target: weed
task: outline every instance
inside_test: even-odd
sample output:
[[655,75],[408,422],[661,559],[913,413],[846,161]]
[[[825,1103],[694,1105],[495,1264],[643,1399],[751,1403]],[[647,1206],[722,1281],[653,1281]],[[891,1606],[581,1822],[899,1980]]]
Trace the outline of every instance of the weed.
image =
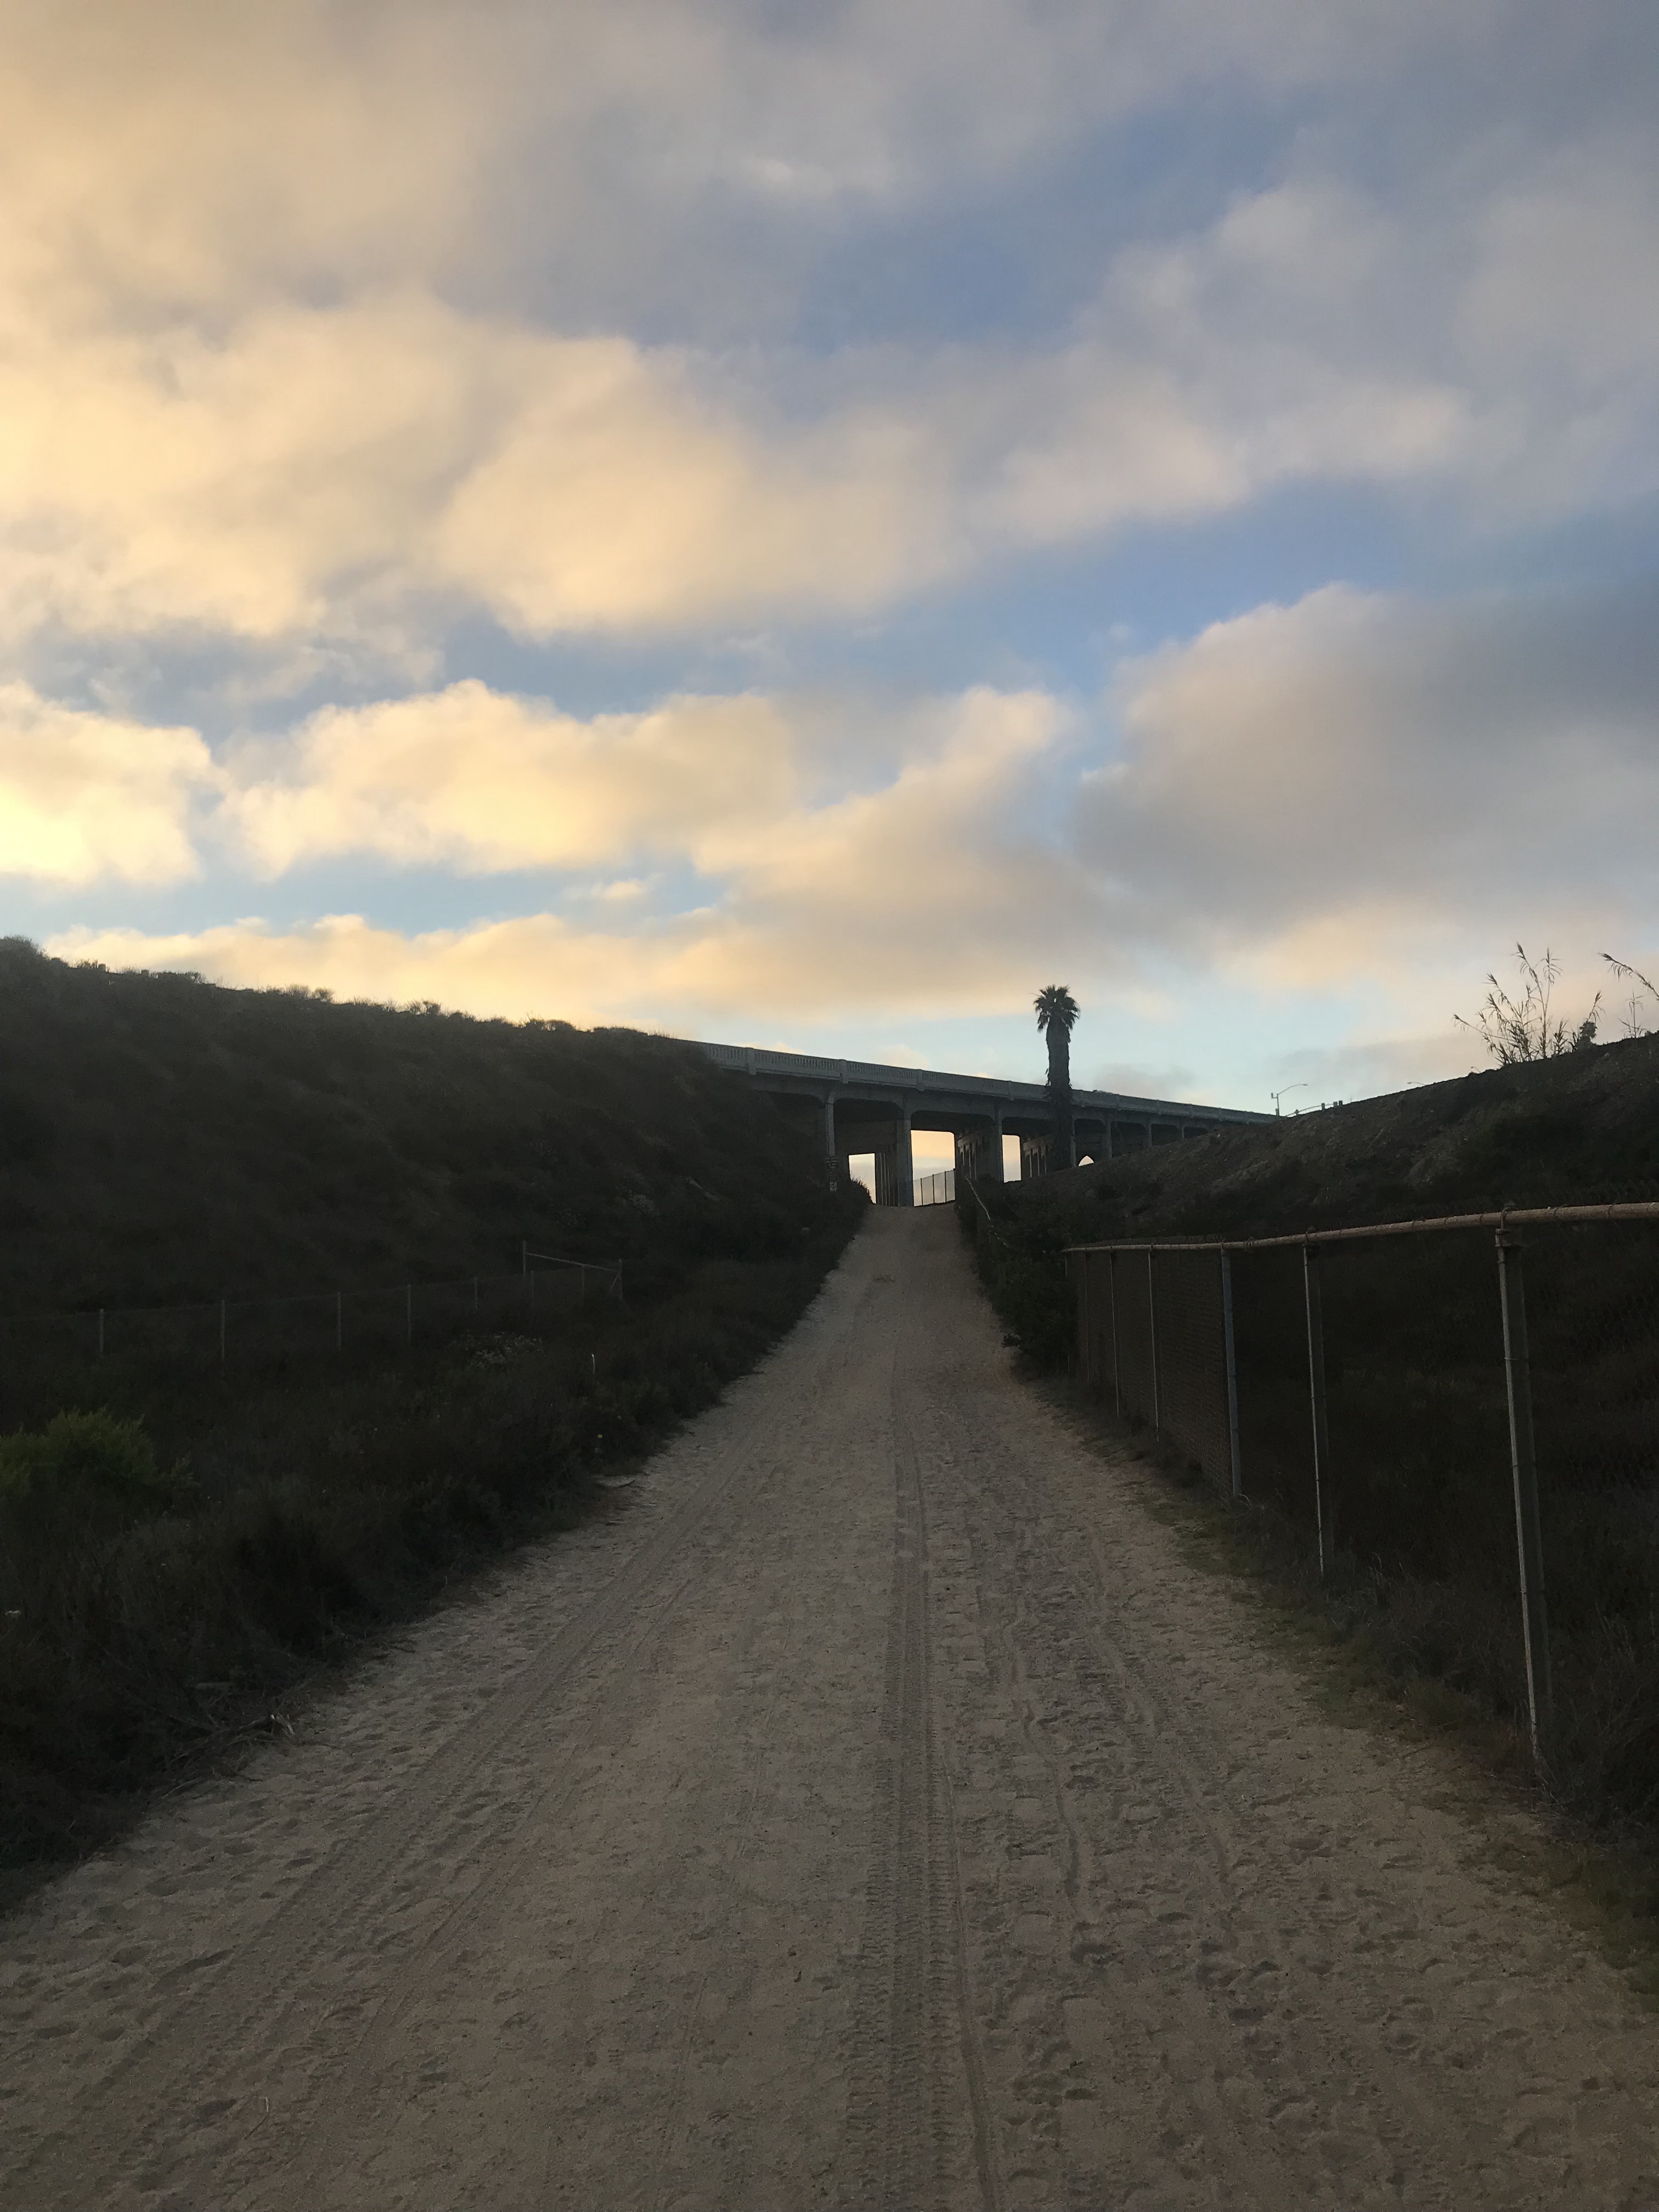
[[122,1419],[103,1408],[60,1412],[38,1433],[21,1431],[0,1438],[0,1504],[18,1504],[27,1498],[37,1510],[54,1510],[76,1499],[91,1498],[137,1512],[179,1504],[193,1486],[185,1462],[163,1468],[139,1421]]

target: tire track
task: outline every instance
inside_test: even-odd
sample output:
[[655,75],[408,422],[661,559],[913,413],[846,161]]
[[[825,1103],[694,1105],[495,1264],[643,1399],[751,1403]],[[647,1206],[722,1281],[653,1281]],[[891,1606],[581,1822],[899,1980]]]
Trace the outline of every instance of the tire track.
[[[1546,1907],[1472,1870],[1469,1833],[1425,1794],[1439,1767],[1329,1723],[1221,1587],[1187,1565],[1127,1468],[1096,1457],[1012,1378],[947,1219],[875,1217],[805,1332],[669,1453],[617,1528],[595,1525],[431,1624],[260,1776],[163,1810],[126,1853],[82,1869],[18,1922],[0,2002],[9,2031],[4,2196],[21,2211],[536,2206],[635,2212],[831,2203],[879,2212],[1340,2204],[1358,2212],[1534,2212],[1656,2204],[1650,2024]],[[110,2038],[137,2032],[149,2044],[112,2063]],[[52,2140],[22,2176],[26,2130]]]
[[[1066,1777],[1055,1755],[1068,1702],[1060,1684],[1112,1686],[1109,1711],[1127,1732],[1115,1811],[1119,1820],[1172,1783],[1200,1849],[1181,1851],[1182,1918],[1223,1931],[1212,1953],[1168,1990],[1165,2004],[1188,2015],[1188,2037],[1227,2047],[1222,2021],[1259,2013],[1246,1978],[1285,1944],[1287,1918],[1304,1940],[1316,1940],[1317,1923],[1296,1889],[1274,1881],[1266,1899],[1241,1892],[1235,1868],[1253,1854],[1231,1793],[1218,1780],[1214,1745],[1200,1747],[1185,1719],[1153,1678],[1154,1655],[1132,1650],[1107,1624],[1112,1576],[1095,1530],[1078,1525],[1066,1499],[1054,1494],[1024,1403],[994,1402],[972,1430],[962,1419],[959,1397],[947,1387],[935,1399],[936,1420],[955,1440],[930,1456],[968,1475],[964,1495],[986,1624],[1010,1672],[1030,1680],[1023,1704],[1045,1724],[1025,1734],[1049,1765],[1051,1800],[1074,1859],[1080,1847]],[[1380,2038],[1360,2031],[1354,2074],[1375,2140],[1386,2142],[1432,2136],[1443,2117],[1418,2076]],[[1261,2147],[1201,2070],[1191,2070],[1178,2086],[1191,2107],[1195,2134],[1231,2146],[1227,2168],[1240,2186],[1269,2199],[1285,2169],[1262,2161]],[[1276,2069],[1292,2083],[1314,2083],[1328,2072],[1334,2054],[1316,2011],[1302,2020],[1279,2022]],[[1073,1946],[1073,1961],[1086,1962],[1093,1939],[1085,1933]],[[1243,2037],[1237,2041],[1258,2072],[1261,2062]]]
[[[824,1405],[844,1388],[855,1332],[868,1290],[835,1340],[826,1346],[787,1419],[744,1453],[718,1486],[688,1498],[657,1547],[671,1540],[682,1571],[632,1618],[627,1638],[601,1637],[568,1672],[550,1720],[561,1759],[630,1732],[631,1717],[649,1705],[655,1668],[649,1656],[672,1634],[676,1613],[726,1542],[722,1511],[741,1502],[746,1518],[763,1516],[784,1465],[823,1419]],[[447,1972],[499,1896],[511,1895],[562,1814],[591,1784],[584,1774],[550,1785],[511,1827],[498,1820],[492,1825],[492,1850],[473,1886],[402,1961],[394,1981],[376,2005],[339,2081],[319,2085],[327,2094],[314,2123],[317,2143],[304,2162],[301,2203],[320,2202],[319,2183],[356,2120],[354,2090],[361,2091],[395,2051],[405,2015],[425,1987]],[[762,1794],[757,1773],[745,1815],[751,1820]],[[696,1524],[688,1540],[687,1520]]]
[[[1048,1820],[1064,1841],[1064,1894],[1073,1916],[1069,1954],[1073,1967],[1088,1970],[1103,1884],[1073,1811],[1070,1762],[1100,1685],[1115,1676],[1121,1692],[1110,1709],[1127,1736],[1109,1796],[1111,1824],[1122,1826],[1144,1800],[1149,1777],[1164,1779],[1168,1748],[1156,1709],[1130,1690],[1121,1658],[1070,1561],[1056,1550],[1017,1471],[999,1459],[996,1479],[976,1481],[980,1450],[959,1431],[957,1449],[936,1456],[968,1475],[969,1537],[988,1641],[997,1657],[1003,1692],[1020,1717],[1020,1742],[1028,1759],[1042,1762]],[[1224,1838],[1188,1776],[1168,1846],[1182,1866],[1182,1909],[1197,1923],[1231,1927],[1238,1903]],[[1176,2086],[1189,2111],[1191,2132],[1226,2150],[1224,2166],[1247,2191],[1269,2178],[1228,2108],[1197,2069]],[[1043,1976],[1043,2027],[1027,2027],[1021,2080],[1040,2081],[1058,2068],[1066,2042],[1059,2008],[1073,1980]],[[1029,1966],[1006,1952],[1001,1976],[1013,1990],[1033,1980]],[[1055,2112],[1033,2148],[1060,2157]],[[1032,1792],[1032,1779],[1010,1777],[1009,1798]],[[1170,1999],[1188,2002],[1178,1984]]]
[[[752,1436],[740,1433],[611,1574],[484,1708],[439,1747],[391,1798],[304,1876],[250,1945],[221,1956],[96,2085],[97,2133],[92,2139],[74,2113],[11,2167],[12,2185],[32,2208],[60,2202],[79,2212],[90,2193],[101,2200],[130,2179],[136,2162],[153,2163],[171,2148],[179,2114],[200,2099],[203,2055],[211,2054],[215,2072],[250,2076],[301,2025],[305,2043],[321,2033],[326,2015],[304,2022],[307,1989],[319,1964],[341,1955],[343,1934],[364,1924],[372,1901],[457,1842],[471,1823],[464,1799],[509,1744],[544,1707],[564,1702],[582,1670],[603,1675],[659,1632],[688,1580],[671,1572],[696,1536],[780,1447],[779,1432]],[[805,1432],[839,1380],[855,1342],[863,1298],[842,1316],[827,1346],[793,1338],[784,1356],[810,1368],[789,1428]],[[500,1877],[483,1861],[477,1881],[435,1929],[419,1940],[398,1976],[405,1986],[439,1936],[464,1922]],[[263,2124],[270,2106],[255,2116],[248,2091],[249,2136]]]
[[[886,2212],[916,2212],[962,2204],[964,2162],[981,2206],[1000,2212],[1006,2201],[999,2170],[969,1972],[951,1790],[939,1752],[934,1714],[928,1613],[927,1518],[920,1463],[897,1380],[898,1347],[890,1380],[895,1480],[895,1539],[881,1762],[860,1963],[860,1985],[845,2128],[857,2195],[845,2200]],[[952,2014],[968,2120],[947,2075],[944,2045]]]
[[[751,1851],[755,1831],[768,1785],[767,1759],[768,1743],[787,1666],[793,1654],[799,1623],[799,1607],[792,1603],[785,1640],[771,1667],[766,1703],[757,1728],[758,1744],[750,1765],[746,1790],[724,1838],[722,1862],[730,1875],[741,1869]],[[653,2200],[653,2212],[662,2212],[669,2185],[669,2171],[683,2128],[687,2077],[714,1968],[712,1960],[703,1969],[686,2011],[677,2059],[659,2135],[656,2158],[657,2184]],[[731,1918],[729,1895],[720,1911],[708,1910],[693,1930],[694,1938],[708,1948],[723,1922]]]

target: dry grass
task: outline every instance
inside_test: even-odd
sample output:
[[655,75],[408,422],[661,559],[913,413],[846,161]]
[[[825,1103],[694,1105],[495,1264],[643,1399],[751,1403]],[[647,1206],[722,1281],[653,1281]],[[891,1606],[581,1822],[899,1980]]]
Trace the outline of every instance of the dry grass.
[[864,1212],[864,1194],[829,1189],[813,1124],[797,1125],[686,1047],[635,1034],[512,1025],[65,968],[14,943],[0,947],[0,1011],[11,1047],[0,1097],[0,1284],[9,1304],[107,1305],[496,1272],[516,1262],[520,1237],[584,1259],[623,1261],[627,1299],[543,1308],[421,1346],[237,1369],[192,1355],[94,1364],[56,1354],[0,1364],[0,1863],[12,1887],[116,1832],[157,1788],[282,1723],[283,1700],[367,1636],[416,1613],[510,1544],[568,1525],[599,1495],[599,1474],[646,1452],[745,1369],[799,1316]]
[[[1490,1236],[1464,1235],[1328,1248],[1322,1263],[1337,1572],[1322,1590],[1314,1569],[1307,1355],[1297,1253],[1240,1254],[1233,1260],[1242,1461],[1256,1553],[1279,1587],[1301,1591],[1376,1673],[1418,1701],[1449,1698],[1511,1735],[1526,1709],[1496,1267]],[[993,1218],[963,1209],[993,1300],[1038,1370],[1064,1372],[1073,1357],[1076,1312],[1061,1255],[1066,1245],[1126,1236],[1291,1234],[1299,1227],[1607,1195],[1607,1186],[1571,1188],[1564,1165],[1637,1184],[1656,1145],[1650,1102],[1659,1040],[1510,1071],[1253,1133],[1142,1155],[1109,1168],[987,1194]],[[1550,1786],[1564,1811],[1606,1834],[1659,1836],[1659,1231],[1645,1224],[1528,1231],[1526,1256],[1551,1648],[1558,1710]]]

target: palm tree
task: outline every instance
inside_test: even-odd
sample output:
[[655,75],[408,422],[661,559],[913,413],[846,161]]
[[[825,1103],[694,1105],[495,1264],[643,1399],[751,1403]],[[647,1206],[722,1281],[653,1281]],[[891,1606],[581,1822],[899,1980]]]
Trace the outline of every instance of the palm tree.
[[1054,985],[1040,989],[1034,1002],[1039,1032],[1046,1034],[1048,1061],[1048,1085],[1054,1102],[1059,1168],[1073,1166],[1075,1152],[1069,1059],[1070,1035],[1081,1011],[1066,986]]

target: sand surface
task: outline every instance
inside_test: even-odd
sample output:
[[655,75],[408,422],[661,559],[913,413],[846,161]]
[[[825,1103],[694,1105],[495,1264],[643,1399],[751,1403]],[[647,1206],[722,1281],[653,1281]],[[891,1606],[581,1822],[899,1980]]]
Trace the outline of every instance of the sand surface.
[[1659,2025],[1551,1911],[1484,1871],[1475,1833],[1446,1803],[1442,1759],[1324,1718],[1240,1601],[1184,1561],[1133,1467],[1103,1464],[1017,1383],[945,1210],[876,1215],[797,1332],[583,1531],[538,1549],[372,1662],[243,1773],[163,1807],[127,1844],[72,1873],[1,1927],[0,2201],[9,2207],[356,2208],[1629,2208],[1659,2205]]

